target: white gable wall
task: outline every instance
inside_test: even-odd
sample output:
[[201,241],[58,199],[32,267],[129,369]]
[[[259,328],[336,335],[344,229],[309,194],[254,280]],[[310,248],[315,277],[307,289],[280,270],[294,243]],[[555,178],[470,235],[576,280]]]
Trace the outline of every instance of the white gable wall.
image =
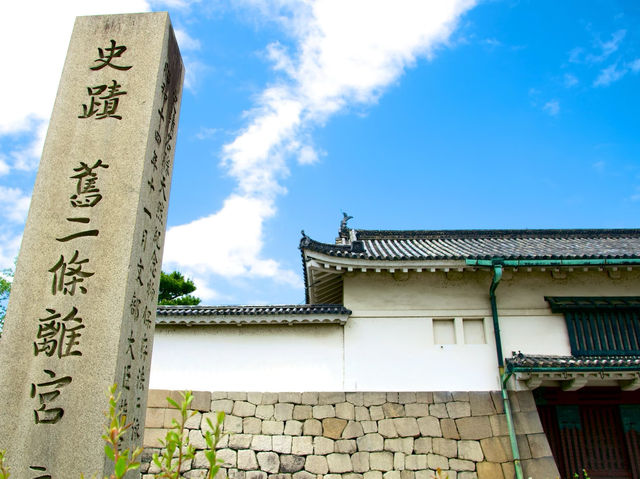
[[[387,273],[348,273],[344,278],[344,303],[353,313],[345,326],[334,325],[161,326],[156,328],[151,376],[151,389],[178,389],[260,391],[483,391],[499,389],[492,318],[488,294],[492,274],[485,270],[473,272],[430,272],[395,275]],[[621,271],[618,278],[612,278],[604,271],[576,271],[554,279],[550,271],[516,272],[506,271],[497,292],[504,355],[508,358],[513,350],[528,354],[571,354],[563,315],[552,314],[543,296],[614,296],[637,295],[640,288],[640,273]],[[434,335],[433,321],[448,320],[441,323],[444,338],[455,337],[455,344],[439,344]],[[470,323],[465,338],[465,320],[484,320],[484,343],[478,344],[477,322]]]

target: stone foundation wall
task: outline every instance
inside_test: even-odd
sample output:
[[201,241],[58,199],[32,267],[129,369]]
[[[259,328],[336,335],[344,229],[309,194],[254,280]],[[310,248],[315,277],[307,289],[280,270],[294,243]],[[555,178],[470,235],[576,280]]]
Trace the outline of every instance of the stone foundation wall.
[[[451,479],[509,479],[515,476],[506,420],[500,392],[321,392],[291,393],[195,392],[192,408],[198,412],[187,424],[190,440],[198,451],[185,470],[184,478],[205,478],[206,460],[202,451],[205,446],[202,432],[208,415],[215,423],[215,411],[225,411],[225,431],[231,434],[223,439],[218,454],[225,461],[221,473],[231,479],[431,479],[438,467]],[[514,421],[525,477],[536,479],[555,479],[559,476],[530,391],[510,393]],[[166,396],[179,399],[178,392],[150,390],[144,440],[143,479],[151,479],[156,470],[150,459],[153,452],[160,452],[158,439],[163,439],[172,419],[177,417],[177,410],[167,408]]]

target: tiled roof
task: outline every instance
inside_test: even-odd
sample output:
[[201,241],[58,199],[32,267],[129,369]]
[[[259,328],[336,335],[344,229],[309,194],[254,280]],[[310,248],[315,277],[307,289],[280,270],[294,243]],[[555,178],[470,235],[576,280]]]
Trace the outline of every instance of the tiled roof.
[[410,260],[449,260],[502,258],[507,259],[579,259],[596,258],[623,259],[640,258],[640,229],[630,229],[590,230],[475,230],[417,231],[352,230],[351,235],[354,239],[345,245],[326,244],[315,241],[304,235],[300,245],[301,249],[319,252],[331,256],[356,259],[397,261]]
[[179,324],[194,325],[221,324],[266,324],[281,323],[288,324],[321,323],[344,324],[351,311],[341,305],[324,305],[307,304],[303,305],[277,305],[255,306],[158,306],[156,324],[175,325]]
[[569,372],[576,370],[583,371],[634,370],[640,370],[640,356],[592,356],[586,357],[562,356],[526,355],[518,353],[506,360],[508,370],[521,372],[532,371],[539,371],[554,368],[554,369],[561,368]]

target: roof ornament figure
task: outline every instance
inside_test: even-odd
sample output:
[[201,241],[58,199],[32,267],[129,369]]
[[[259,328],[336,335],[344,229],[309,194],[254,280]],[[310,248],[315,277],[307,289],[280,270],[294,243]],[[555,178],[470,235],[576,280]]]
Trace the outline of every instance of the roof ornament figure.
[[353,218],[353,216],[349,216],[346,212],[343,212],[343,218],[341,221],[340,228],[339,232],[341,237],[345,237],[348,238],[349,236],[349,229],[347,223],[349,220]]

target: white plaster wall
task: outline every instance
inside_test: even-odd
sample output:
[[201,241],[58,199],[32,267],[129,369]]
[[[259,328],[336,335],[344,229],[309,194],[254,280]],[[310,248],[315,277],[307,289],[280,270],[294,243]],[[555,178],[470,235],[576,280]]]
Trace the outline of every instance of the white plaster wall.
[[423,317],[398,317],[376,318],[359,317],[350,319],[345,327],[345,390],[364,391],[475,391],[495,390],[499,388],[492,331],[488,336],[488,344],[466,344],[438,345],[433,343],[432,319]]
[[534,355],[570,355],[571,351],[565,319],[562,315],[550,315],[544,316],[500,316],[501,335],[504,357],[510,357],[514,351]]
[[174,327],[161,326],[156,328],[149,386],[154,389],[194,390],[267,391],[338,391],[343,389],[343,356],[342,351],[343,331],[340,325],[250,325],[244,326],[210,326]]

